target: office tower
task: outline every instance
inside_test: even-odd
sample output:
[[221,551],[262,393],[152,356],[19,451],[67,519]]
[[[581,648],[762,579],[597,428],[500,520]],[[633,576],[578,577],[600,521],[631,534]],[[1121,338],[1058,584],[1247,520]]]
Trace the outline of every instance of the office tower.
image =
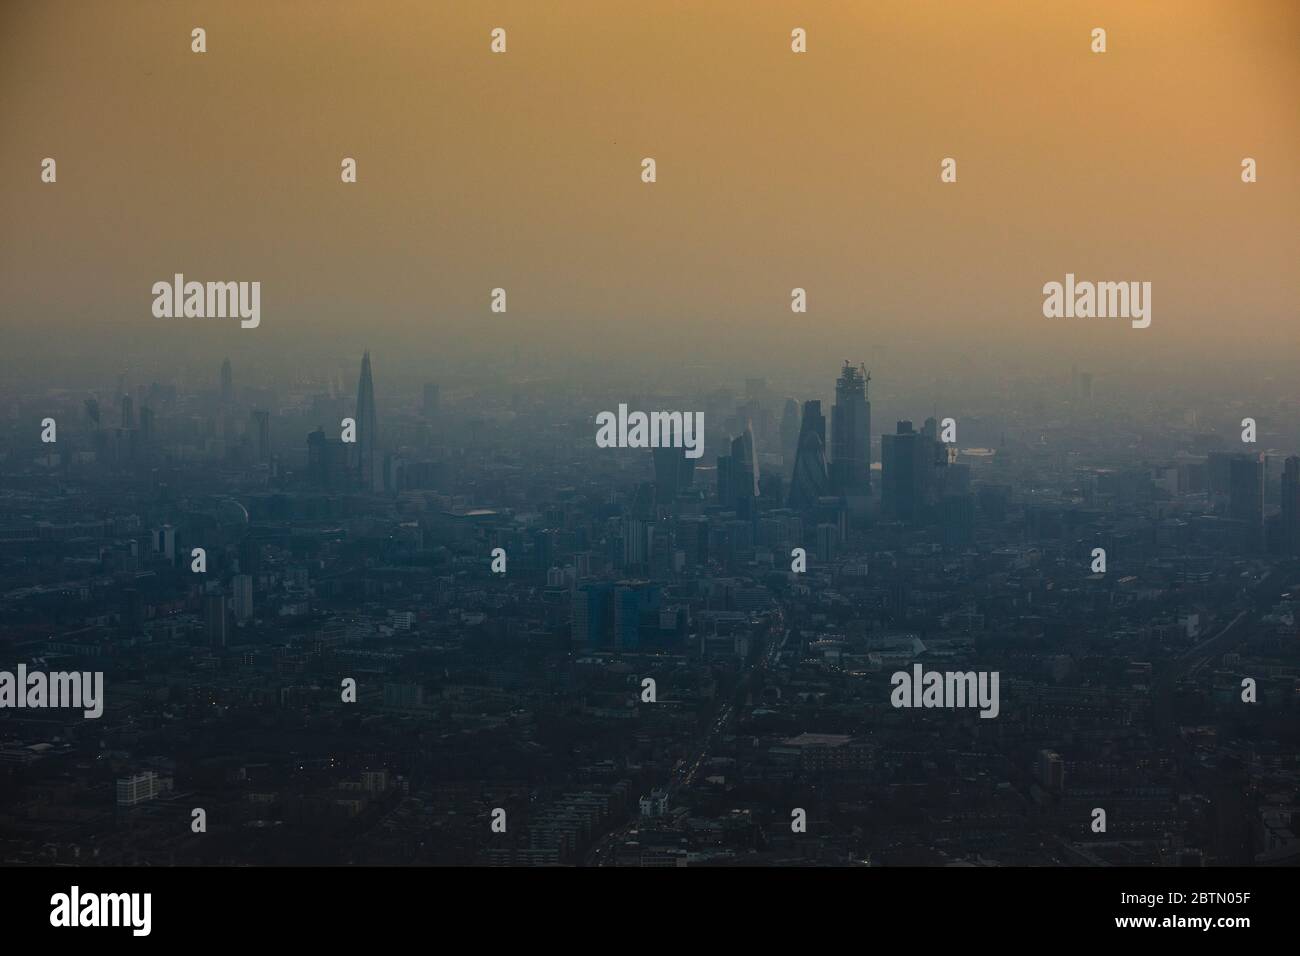
[[759,496],[759,473],[752,424],[747,422],[744,431],[731,442],[732,473],[735,486],[735,499],[738,503],[742,501],[751,501]]
[[1258,534],[1262,534],[1263,518],[1264,463],[1259,456],[1242,455],[1230,461],[1229,517],[1244,522],[1249,526],[1249,543],[1254,547],[1260,543]]
[[662,505],[671,504],[676,497],[692,485],[695,460],[687,457],[684,449],[671,447],[651,448],[654,465],[656,501]]
[[377,419],[374,396],[370,354],[367,350],[363,356],[357,393],[355,420],[357,429],[357,477],[361,488],[366,491],[378,490],[382,475],[378,453]]
[[1236,520],[1246,521],[1255,524],[1262,524],[1263,504],[1263,489],[1264,469],[1262,460],[1258,456],[1242,455],[1230,460],[1229,477],[1229,516]]
[[120,427],[123,429],[130,429],[134,427],[134,421],[133,400],[130,395],[122,395],[120,401],[120,412],[121,420]]
[[681,449],[665,448],[651,448],[652,456],[656,501],[661,504],[670,504],[677,494],[677,480],[678,476],[677,457],[681,453]]
[[882,435],[882,509],[887,515],[904,522],[919,521],[924,515],[930,476],[934,466],[934,442],[914,430],[910,421],[899,421],[894,435]]
[[256,460],[260,463],[269,462],[271,458],[269,424],[269,411],[254,408],[250,413],[249,425],[255,450]]
[[789,507],[796,509],[806,509],[816,505],[817,499],[827,494],[829,485],[825,455],[825,421],[819,400],[811,400],[804,403],[789,497]]
[[154,550],[170,563],[174,563],[176,555],[176,529],[170,525],[164,525],[155,534]]
[[220,374],[220,397],[222,405],[228,405],[233,403],[234,394],[233,391],[233,379],[232,366],[228,357],[222,363]]
[[800,430],[800,408],[793,398],[788,398],[784,407],[780,428],[780,440],[784,466],[788,468],[792,466],[796,455]]
[[249,574],[244,573],[235,576],[232,580],[232,608],[235,618],[239,621],[245,621],[252,617],[253,611],[253,577]]
[[684,449],[681,458],[678,462],[678,494],[688,491],[694,485],[694,473],[697,459],[687,456]]
[[748,423],[745,430],[731,442],[729,455],[717,458],[717,494],[720,505],[725,508],[734,508],[746,515],[753,514],[754,503],[759,494],[758,481],[759,476],[752,428]]
[[226,601],[223,593],[219,592],[204,595],[204,611],[207,635],[210,647],[218,649],[224,648],[227,643],[227,626]]
[[572,618],[572,642],[582,648],[597,648],[605,645],[608,632],[607,619],[612,614],[611,601],[611,587],[604,583],[589,583],[577,587],[573,593]]
[[870,494],[870,404],[867,398],[867,388],[870,378],[864,367],[854,368],[846,361],[836,384],[836,396],[831,418],[831,486],[833,493],[848,496],[866,496]]
[[438,415],[440,404],[440,386],[435,383],[425,383],[423,387],[422,400],[422,415],[427,418],[432,418]]
[[1284,553],[1291,555],[1300,554],[1300,457],[1292,456],[1285,460],[1281,484],[1281,521]]
[[84,400],[84,407],[87,419],[93,429],[99,429],[101,422],[101,416],[99,402],[93,398],[88,398]]
[[622,524],[622,538],[623,542],[622,567],[642,567],[648,565],[653,544],[654,527],[648,521],[624,517]]
[[1212,499],[1221,501],[1229,496],[1231,485],[1231,470],[1233,461],[1242,457],[1242,453],[1226,452],[1210,452],[1207,456],[1206,466],[1208,486]]
[[616,649],[633,650],[639,647],[642,625],[653,626],[657,624],[661,604],[659,587],[646,581],[621,581],[615,586],[613,594],[613,644]]
[[924,445],[929,451],[929,466],[925,470],[923,480],[922,499],[926,507],[937,504],[946,490],[950,446],[939,440],[938,423],[934,417],[930,417],[925,420],[921,433]]

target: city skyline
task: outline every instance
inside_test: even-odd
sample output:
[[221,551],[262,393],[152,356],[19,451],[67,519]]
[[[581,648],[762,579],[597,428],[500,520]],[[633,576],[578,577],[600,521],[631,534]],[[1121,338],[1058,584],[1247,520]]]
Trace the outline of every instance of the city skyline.
[[[790,396],[753,374],[700,396],[707,445],[698,465],[680,448],[601,448],[595,440],[596,391],[561,381],[501,415],[430,380],[390,405],[377,402],[385,366],[362,352],[356,389],[270,390],[222,358],[199,391],[143,383],[95,402],[73,392],[57,399],[58,440],[44,444],[12,420],[1,435],[0,496],[11,516],[0,529],[0,672],[21,674],[79,664],[103,682],[91,737],[54,712],[6,710],[2,742],[17,801],[44,772],[70,766],[102,736],[121,742],[111,763],[79,780],[78,810],[114,861],[383,862],[620,865],[791,863],[804,859],[797,829],[782,836],[782,801],[799,800],[823,865],[947,863],[1216,865],[1286,861],[1299,849],[1285,813],[1289,783],[1275,767],[1202,772],[1178,753],[1191,746],[1201,761],[1228,761],[1238,745],[1199,737],[1207,723],[1265,750],[1286,745],[1291,710],[1293,603],[1285,583],[1300,572],[1300,456],[1271,433],[1179,416],[1172,431],[1152,409],[1130,417],[1133,444],[1098,414],[1093,375],[1075,368],[1069,390],[1039,394],[1039,419],[1024,419],[1014,398],[993,417],[928,416],[868,430],[867,461],[880,463],[868,491],[831,482],[864,462],[853,431],[828,457],[822,400]],[[973,780],[1005,778],[1003,799],[963,784],[958,802],[919,813],[982,813],[998,836],[951,836],[938,816],[919,829],[889,793],[932,779],[905,755],[918,746]],[[494,760],[530,767],[524,738],[552,751],[552,771],[530,770],[546,797],[532,810],[514,785],[438,744],[412,751],[397,742],[409,724],[469,728]],[[403,848],[369,825],[339,843],[346,814],[436,814],[449,778],[470,786],[432,840]],[[346,740],[351,706],[380,737],[342,746],[340,763],[288,764],[299,714]],[[279,743],[188,755],[168,741],[194,725],[220,737],[252,720]],[[845,431],[867,411],[867,376],[851,361],[823,370]],[[283,840],[251,844],[230,827],[242,794],[267,788],[265,818],[285,827]],[[707,834],[718,802],[743,808],[737,843],[679,829],[684,818]],[[215,838],[193,841],[166,821],[198,801]],[[652,750],[614,731],[613,714],[666,733]],[[515,829],[447,830],[454,820],[501,812]],[[170,689],[161,708],[140,695],[160,666]],[[966,709],[991,735],[925,714]],[[203,769],[212,758],[244,767],[223,785]],[[127,715],[156,727],[143,749],[132,746]],[[7,863],[28,858],[21,836],[0,842]],[[560,756],[573,745],[606,762],[596,769]],[[503,680],[515,704],[504,726],[494,684]],[[800,408],[799,436],[791,450],[785,411]],[[1105,837],[1092,806],[1109,814],[1121,837]],[[556,705],[588,729],[560,731]],[[39,742],[56,726],[66,735],[52,751]],[[1113,632],[1127,633],[1128,652],[1108,645]],[[466,795],[486,786],[495,808]],[[1114,747],[1138,763],[1112,766]],[[541,675],[564,673],[569,692]]]
[[912,867],[966,871],[945,914],[1013,941],[1102,926],[1266,926],[1271,868],[1300,865],[1300,174],[1300,6],[1291,0],[1067,0],[571,3],[307,3],[15,0],[0,5],[0,866],[15,874],[14,921],[166,937],[191,908],[235,889],[228,922],[246,934],[266,906],[293,908],[324,879],[394,932],[429,909],[409,867],[701,868],[863,868],[887,920],[907,922],[927,889],[907,883]]

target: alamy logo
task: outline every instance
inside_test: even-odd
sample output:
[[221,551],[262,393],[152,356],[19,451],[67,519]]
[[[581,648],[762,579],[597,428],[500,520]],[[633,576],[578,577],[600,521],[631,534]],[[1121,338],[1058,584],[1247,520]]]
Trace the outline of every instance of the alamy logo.
[[899,671],[892,675],[891,684],[894,688],[891,694],[891,705],[896,708],[980,708],[980,718],[996,718],[999,712],[999,672],[955,672],[923,671],[922,664],[913,664],[913,672]]
[[51,898],[50,925],[56,927],[130,927],[136,937],[148,936],[151,931],[151,893],[93,893],[81,894],[78,885],[73,885],[68,893],[56,893]]
[[86,719],[97,719],[103,714],[103,672],[52,672],[48,674],[38,671],[28,672],[25,664],[19,664],[16,672],[0,671],[0,708],[81,708]]
[[183,274],[177,273],[171,283],[164,281],[154,282],[151,291],[155,297],[152,310],[154,316],[160,318],[216,318],[239,317],[243,328],[257,328],[260,323],[260,281],[201,282],[184,280]]
[[703,412],[628,412],[628,406],[621,402],[616,413],[602,410],[596,417],[597,426],[596,443],[599,448],[621,447],[626,448],[684,448],[686,458],[699,459],[703,454]]
[[1148,328],[1151,323],[1151,282],[1075,282],[1074,273],[1067,273],[1064,284],[1053,281],[1046,283],[1042,290],[1045,297],[1043,315],[1049,318],[1097,317],[1101,318],[1114,317],[1131,319],[1132,328]]

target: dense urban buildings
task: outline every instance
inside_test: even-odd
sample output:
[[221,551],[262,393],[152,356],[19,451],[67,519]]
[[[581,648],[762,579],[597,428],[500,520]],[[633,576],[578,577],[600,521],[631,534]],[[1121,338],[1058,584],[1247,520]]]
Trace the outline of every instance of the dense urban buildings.
[[[695,462],[679,448],[597,448],[593,415],[618,404],[617,384],[484,376],[386,380],[383,354],[364,354],[355,396],[342,384],[357,356],[320,379],[263,383],[228,360],[188,387],[150,376],[39,394],[10,390],[0,449],[0,668],[104,673],[103,716],[55,708],[0,711],[0,859],[7,863],[441,863],[475,865],[1202,865],[1297,862],[1300,456],[1274,431],[1245,448],[1233,420],[1107,408],[1108,392],[1076,371],[1017,400],[939,410],[917,429],[896,396],[885,402],[893,426],[872,436],[865,368],[847,364],[809,382],[775,385],[762,378],[642,393],[640,407],[703,411],[709,454]],[[999,676],[997,711],[892,704],[891,675],[914,669]],[[59,420],[58,442],[42,444],[38,424],[47,415]],[[206,810],[206,832],[192,831],[192,809]],[[870,381],[893,397],[898,387],[878,372]]]

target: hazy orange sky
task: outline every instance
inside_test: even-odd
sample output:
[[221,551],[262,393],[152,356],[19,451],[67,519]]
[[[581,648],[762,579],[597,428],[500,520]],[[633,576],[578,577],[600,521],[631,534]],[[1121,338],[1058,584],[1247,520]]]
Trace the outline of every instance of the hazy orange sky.
[[[516,346],[578,342],[592,356],[627,349],[726,348],[740,340],[868,358],[872,350],[1021,342],[1026,349],[1185,350],[1295,347],[1300,316],[1300,2],[1063,2],[691,0],[687,2],[356,2],[267,0],[7,3],[0,5],[0,313],[3,329],[187,338],[199,334],[247,348],[332,338],[345,348],[394,340],[448,352],[469,336]],[[196,280],[261,280],[262,327],[152,317],[150,285],[179,271]],[[1069,271],[1083,278],[1153,282],[1153,326],[1139,332],[1121,320],[1046,320],[1040,287]],[[509,314],[488,312],[490,288],[508,289]],[[808,289],[809,315],[790,314],[791,287]],[[959,182],[940,184],[939,161],[957,158]],[[340,183],[342,157],[358,159],[359,183]],[[508,30],[508,53],[489,52],[489,30]],[[1240,182],[1242,157],[1258,160],[1259,183]],[[40,161],[57,158],[58,184],[40,183]],[[808,30],[808,54],[790,52],[790,30]],[[192,27],[207,29],[208,53],[190,52]],[[1108,30],[1108,53],[1090,52],[1090,30]],[[658,183],[640,182],[640,160],[657,159]]]

